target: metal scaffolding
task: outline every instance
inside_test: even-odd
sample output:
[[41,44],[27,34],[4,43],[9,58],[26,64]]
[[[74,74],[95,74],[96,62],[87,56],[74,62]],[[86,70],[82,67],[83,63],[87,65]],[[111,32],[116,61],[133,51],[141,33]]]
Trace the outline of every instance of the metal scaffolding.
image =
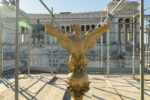
[[147,53],[148,57],[147,58],[147,62],[148,70],[150,70],[150,23],[149,21],[148,34],[148,42],[147,47],[148,45],[147,50],[148,50]]
[[[108,29],[107,34],[107,76],[109,76],[110,72],[110,32]],[[111,20],[110,16],[111,17],[113,17],[115,13],[116,10],[120,7],[124,0],[121,0],[111,12],[109,14],[109,8],[108,11],[107,16],[104,21],[99,23],[97,26],[98,27],[100,25],[106,24],[106,22],[112,21]],[[110,22],[110,23],[111,23],[112,22]],[[102,42],[102,41],[101,40],[101,42]]]
[[144,100],[144,0],[140,0],[140,88],[141,100]]
[[2,78],[2,72],[3,70],[2,71],[3,67],[3,51],[2,42],[3,30],[3,24],[0,20],[0,78]]
[[[51,56],[50,61],[51,59],[51,63],[50,70],[52,76],[53,74],[53,66],[54,68],[53,63],[54,58],[53,55],[53,44],[52,37],[50,43],[51,49],[50,54]],[[43,6],[47,9],[50,14],[51,18],[51,23],[53,26],[54,22],[54,19],[53,8],[50,10],[43,1],[44,0],[39,0]]]
[[28,30],[29,35],[28,38],[29,39],[28,44],[28,61],[27,63],[28,73],[27,73],[30,77],[30,63],[31,59],[30,61],[31,56],[30,58],[31,54],[30,56],[31,43],[31,32]]
[[108,29],[107,34],[107,75],[109,78],[110,72],[110,31]]
[[133,54],[132,57],[132,75],[134,79],[135,75],[135,23],[136,25],[135,20],[135,16],[133,16],[133,30],[132,28],[133,34],[133,38],[132,42],[133,40],[132,44],[133,42],[132,47]]
[[[140,88],[141,100],[144,100],[144,48],[143,50],[144,42],[144,21],[143,23],[144,17],[144,0],[140,0]],[[19,61],[19,46],[18,37],[19,32],[18,28],[19,12],[19,0],[16,0],[16,42],[16,46],[15,67],[15,100],[18,100],[18,89],[19,85],[18,81]],[[102,42],[100,42],[101,44],[98,43],[97,48],[97,65],[99,69],[102,69],[103,67],[104,56],[103,51],[103,35],[100,40]],[[132,43],[133,41],[132,54],[133,52],[132,59],[132,76],[135,77],[135,27],[136,23],[135,22],[135,17],[138,15],[133,15],[132,21],[134,21],[130,24],[133,24],[133,38]],[[110,74],[110,32],[108,29],[107,36],[107,76],[111,75]],[[102,25],[107,21],[109,20],[110,21],[109,17],[113,17],[117,8],[122,4],[124,0],[121,0],[118,4],[107,17],[104,21],[99,23],[97,26],[98,28],[98,25]],[[50,42],[51,50],[50,52],[51,56],[51,64],[50,69],[52,76],[53,74],[53,63],[54,59],[53,50],[53,41]],[[0,77],[2,77],[2,53],[3,55],[2,50],[3,50],[2,48],[1,37],[0,40]],[[44,4],[42,0],[40,0],[41,2],[50,13],[51,15],[51,22],[53,25],[54,19],[53,10],[51,10]],[[28,59],[28,75],[30,75],[30,56]],[[31,42],[29,38],[28,51],[29,57],[30,55],[30,50],[31,46],[30,42]],[[58,54],[57,54],[60,58],[60,46],[58,49]],[[147,63],[149,63],[150,58],[147,58]],[[149,51],[149,41],[147,45],[148,46],[147,49]],[[60,64],[58,62],[58,69],[60,68]],[[101,60],[101,66],[99,62],[99,61]],[[150,34],[150,31],[147,33]],[[0,35],[2,35],[2,32],[0,32],[1,33]],[[101,50],[100,49],[100,44],[101,46]],[[57,60],[60,62],[60,59]],[[149,35],[148,38],[149,40]],[[100,54],[100,50],[101,52]],[[149,52],[148,53],[149,56]],[[30,36],[29,37],[30,39]]]
[[[143,50],[144,42],[144,11],[148,10],[149,8],[150,10],[150,7],[148,7],[144,9],[144,3],[143,5],[144,1],[140,1],[140,12],[136,13],[138,14],[133,15],[133,23],[132,21],[133,25],[133,31],[132,29],[133,33],[133,44],[132,42],[133,48],[132,46],[133,51],[132,58],[132,75],[134,79],[135,75],[135,41],[136,43],[135,38],[135,27],[137,23],[135,21],[136,17],[140,15],[140,26],[142,29],[140,31],[140,53],[142,53],[143,53],[144,49]],[[141,80],[142,81],[142,79],[143,75],[141,74],[145,73],[141,70],[144,70],[144,61],[145,63],[144,59],[144,55],[142,54],[143,55],[140,54],[140,68],[141,78],[140,76]],[[142,63],[141,61],[142,59]],[[142,83],[141,81],[141,85]],[[142,90],[142,87],[141,88]]]
[[147,43],[148,47],[147,50],[148,50],[147,54],[148,53],[147,61],[148,60],[147,62],[148,70],[150,70],[150,23],[149,21],[148,34],[148,45]]
[[145,65],[147,69],[148,74],[150,70],[150,58],[149,60],[150,56],[150,19],[147,18],[147,16],[145,20],[146,21],[145,25],[146,23],[145,28],[146,39],[146,43],[145,47],[146,45],[145,52]]
[[18,80],[18,76],[19,72],[18,73],[19,69],[19,38],[18,40],[19,34],[19,24],[18,26],[19,20],[19,0],[16,0],[16,33],[15,44],[16,42],[15,47],[16,45],[15,54],[15,58],[16,56],[15,61],[15,68],[16,66],[15,71],[15,100],[19,100],[18,90],[19,91],[18,89],[20,88],[18,88],[19,86]]
[[103,55],[104,57],[103,52],[103,35],[101,38],[101,69],[104,69],[103,64]]

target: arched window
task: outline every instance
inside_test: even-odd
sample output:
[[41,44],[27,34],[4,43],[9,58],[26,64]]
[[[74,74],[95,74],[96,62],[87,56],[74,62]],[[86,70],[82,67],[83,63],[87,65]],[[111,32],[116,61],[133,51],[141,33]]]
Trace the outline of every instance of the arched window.
[[61,26],[61,29],[64,30],[66,28],[63,26]]
[[40,32],[45,32],[45,27],[44,26],[40,26]]
[[85,29],[84,25],[81,25],[81,30],[83,33]]
[[69,28],[70,30],[69,26],[66,26],[66,31],[69,32]]
[[123,26],[123,19],[119,19],[118,22],[120,28],[124,27]]
[[88,25],[86,25],[86,30],[87,32],[90,28],[90,26]]
[[91,25],[91,28],[94,29],[95,27],[95,25]]
[[21,33],[24,34],[25,32],[25,28],[23,27],[21,27]]
[[126,19],[125,21],[126,27],[129,27],[130,21],[130,19]]

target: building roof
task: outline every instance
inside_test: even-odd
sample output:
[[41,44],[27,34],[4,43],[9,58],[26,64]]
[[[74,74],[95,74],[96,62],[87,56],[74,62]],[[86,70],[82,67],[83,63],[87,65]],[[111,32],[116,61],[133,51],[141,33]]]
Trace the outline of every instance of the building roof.
[[[139,5],[139,3],[134,1],[124,1],[121,5],[117,10],[124,9],[124,8],[128,8],[137,9]],[[114,1],[109,3],[108,3],[105,8],[104,11],[108,11],[108,7],[110,12],[111,11],[112,11],[114,7],[115,9],[116,5],[120,2],[118,1]]]
[[[69,13],[62,12],[59,14],[54,14],[55,16],[55,18],[82,18],[83,17],[84,18],[88,16],[88,19],[91,15],[91,17],[96,16],[98,16],[98,18],[101,14],[102,18],[104,15],[105,17],[107,13],[105,12],[107,11],[99,11],[95,12],[87,12],[77,13],[73,13],[69,12]],[[40,18],[38,19],[43,18],[50,18],[51,17],[50,14],[28,14],[28,16],[30,19],[35,18]]]
[[[13,6],[6,5],[4,6],[0,6],[0,11],[1,17],[16,17],[15,14],[16,13],[15,10],[15,6],[11,5]],[[20,12],[20,16],[23,17],[27,17],[27,13],[20,9],[19,12]]]

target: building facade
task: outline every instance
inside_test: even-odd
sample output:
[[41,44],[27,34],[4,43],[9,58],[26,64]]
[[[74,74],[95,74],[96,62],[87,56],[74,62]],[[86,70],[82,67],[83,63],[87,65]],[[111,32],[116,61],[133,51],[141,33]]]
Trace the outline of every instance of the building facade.
[[[23,53],[24,51],[24,56],[22,56],[26,58],[28,57],[25,53],[27,53],[29,46],[32,53],[32,49],[39,48],[44,48],[48,50],[50,56],[48,57],[50,58],[49,62],[49,66],[53,66],[58,68],[62,67],[66,67],[65,60],[68,56],[63,48],[60,47],[58,42],[56,38],[49,35],[45,29],[43,24],[47,23],[52,24],[60,29],[65,30],[70,35],[72,34],[72,30],[70,29],[70,25],[75,24],[79,24],[82,32],[83,32],[83,36],[89,30],[93,29],[101,26],[96,26],[100,23],[103,22],[106,17],[108,16],[107,14],[111,12],[116,6],[120,0],[112,0],[112,2],[108,3],[105,8],[104,11],[92,12],[75,13],[67,12],[62,12],[58,14],[54,14],[54,18],[50,17],[52,16],[48,14],[28,14],[24,12],[24,14],[28,20],[27,21],[32,27],[32,31],[30,32],[29,33],[28,28],[20,27],[20,35],[21,49]],[[109,49],[110,55],[109,54],[110,60],[110,66],[113,68],[131,68],[132,66],[132,53],[133,35],[133,31],[135,31],[135,50],[136,56],[135,58],[137,59],[136,66],[138,67],[139,62],[138,58],[139,50],[139,16],[136,17],[134,22],[133,20],[133,16],[139,12],[138,8],[139,4],[138,2],[129,1],[125,0],[121,5],[116,11],[110,18],[111,26],[110,31],[109,29],[110,35],[108,39],[108,32],[104,33],[104,34],[101,38],[97,40],[97,45],[93,48],[91,50],[88,56],[87,57],[92,61],[88,64],[88,68],[100,68],[105,67],[107,66],[108,58],[108,54],[107,56],[108,51],[107,47],[109,46],[110,50]],[[103,58],[103,64],[101,67],[100,64],[102,59],[100,58]],[[103,52],[101,51],[102,49],[100,48],[103,48]],[[101,42],[102,37],[103,39]],[[9,39],[4,39],[7,40]]]
[[[16,28],[15,30],[16,26],[16,22],[15,24],[16,17],[15,6],[11,5],[4,5],[6,6],[1,6],[0,9],[0,40],[1,58],[3,59],[1,65],[2,63],[3,69],[4,70],[8,70],[6,69],[14,68],[15,66],[15,44]],[[28,41],[29,36],[28,31],[29,33],[28,28],[25,28],[20,25],[19,26],[19,43],[21,48],[22,44],[22,43],[24,39],[23,38],[23,34],[25,34],[24,38],[25,37],[26,37],[26,41]],[[20,10],[19,22],[21,22],[21,21],[25,23],[28,23],[27,13],[23,12],[25,11]],[[20,53],[24,52],[22,51],[24,50],[20,50]]]
[[[109,38],[110,46],[110,56],[113,60],[113,58],[124,57],[131,57],[132,53],[133,33],[133,27],[135,23],[135,33],[136,33],[135,38],[135,43],[136,53],[138,56],[139,48],[139,31],[138,33],[139,28],[139,24],[138,19],[139,21],[139,16],[135,18],[135,22],[134,24],[133,21],[133,15],[137,14],[139,12],[138,9],[139,4],[137,2],[129,1],[124,1],[124,3],[119,7],[111,18],[111,22],[112,24],[110,30],[109,29],[110,35],[110,40]],[[62,12],[58,14],[54,14],[53,24],[57,27],[66,31],[70,35],[72,34],[72,30],[70,29],[70,25],[75,24],[79,24],[81,29],[83,33],[83,35],[89,30],[93,29],[94,28],[107,17],[107,13],[110,13],[118,3],[121,0],[113,0],[113,1],[107,4],[104,10],[104,11],[93,12],[77,13],[66,12]],[[54,53],[56,59],[53,61],[57,64],[58,63],[57,56],[57,51],[59,51],[61,56],[62,56],[61,52],[64,50],[61,48],[59,49],[57,41],[55,38],[48,35],[44,27],[44,24],[47,23],[51,24],[51,16],[48,14],[28,14],[29,20],[31,24],[34,28],[32,32],[32,44],[34,45],[38,44],[39,39],[36,37],[37,33],[40,34],[40,33],[44,36],[41,36],[41,41],[44,47],[51,49],[50,48],[50,44],[52,41],[53,45]],[[88,57],[89,57],[91,61],[88,66],[91,67],[96,67],[97,65],[97,53],[99,52],[98,56],[99,56],[101,56],[100,51],[101,46],[100,45],[100,38],[97,42],[97,45],[93,48],[92,48],[90,53]],[[107,47],[108,45],[107,34],[106,32],[103,36],[103,52],[104,58],[106,61],[107,55]],[[64,61],[62,61],[65,65],[65,60],[61,58],[60,59]],[[99,57],[99,61],[100,61],[100,57]]]

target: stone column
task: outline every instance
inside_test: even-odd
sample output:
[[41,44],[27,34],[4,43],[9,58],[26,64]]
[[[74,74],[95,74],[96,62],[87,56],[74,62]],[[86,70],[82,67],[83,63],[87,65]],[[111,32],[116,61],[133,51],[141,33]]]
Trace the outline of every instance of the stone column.
[[23,34],[24,41],[23,42],[24,46],[26,43],[26,27],[25,30]]
[[84,25],[84,32],[86,32],[86,25]]
[[46,45],[47,42],[47,38],[46,29],[44,32],[44,42]]
[[132,19],[130,17],[130,42],[132,42],[133,35],[132,34],[132,27],[133,27],[132,23]]
[[66,26],[64,26],[64,30],[66,31]]
[[3,45],[2,47],[3,39],[2,41],[3,37],[3,30],[4,26],[3,28],[4,25],[1,21],[0,24],[0,78],[2,78],[2,74],[3,64]]
[[91,24],[90,26],[89,24],[89,30],[93,29],[92,28]]

